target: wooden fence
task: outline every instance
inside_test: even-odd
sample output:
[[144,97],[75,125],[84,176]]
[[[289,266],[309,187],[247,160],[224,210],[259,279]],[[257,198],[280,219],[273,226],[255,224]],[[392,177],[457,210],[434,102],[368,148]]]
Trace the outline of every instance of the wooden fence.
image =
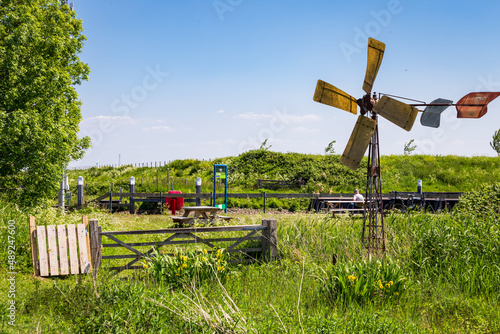
[[[91,257],[92,259],[89,229],[89,223],[85,215],[80,224],[58,225],[36,226],[34,217],[30,217],[29,221],[30,229],[30,237],[33,267],[35,276],[48,276],[71,275],[83,273],[89,273],[92,267]],[[91,220],[94,225],[96,221]]]
[[[226,251],[230,254],[238,254],[242,256],[232,258],[231,262],[236,263],[249,262],[254,261],[258,258],[271,259],[275,258],[277,254],[277,223],[275,219],[263,219],[261,225],[245,225],[190,228],[177,228],[153,230],[121,231],[99,232],[99,242],[102,246],[102,249],[119,247],[128,250],[127,254],[111,255],[100,255],[97,264],[104,260],[132,259],[127,263],[120,266],[113,266],[109,269],[115,270],[116,274],[129,269],[142,269],[142,266],[134,266],[139,260],[145,257],[152,256],[155,250],[167,245],[192,244],[202,244],[213,250],[217,242],[232,242],[231,246],[225,247]],[[119,236],[125,236],[136,235],[141,236],[159,234],[166,236],[162,241],[128,242],[119,239]],[[234,232],[237,231],[244,231],[245,235],[238,237],[204,237],[204,233],[217,234],[224,232]],[[244,242],[253,240],[260,241],[260,247],[244,248],[236,248]],[[114,242],[112,243],[102,243],[102,236]],[[146,251],[140,251],[135,247],[151,247]]]
[[[35,276],[54,276],[93,273],[95,279],[102,260],[132,259],[127,264],[108,268],[119,273],[125,270],[142,268],[142,266],[133,266],[136,262],[145,257],[153,256],[154,250],[167,245],[175,245],[202,244],[212,250],[220,242],[232,242],[228,247],[224,247],[229,254],[238,254],[238,257],[232,256],[231,262],[235,263],[250,262],[260,259],[271,260],[277,256],[277,223],[275,219],[263,219],[261,225],[244,225],[189,228],[181,228],[129,231],[111,231],[103,232],[96,219],[87,220],[85,215],[81,224],[73,225],[58,225],[36,226],[34,217],[30,217],[30,232],[33,267]],[[161,241],[144,241],[124,242],[120,236],[133,236],[156,235],[164,235],[167,237]],[[237,237],[205,237],[205,233],[216,234],[217,233],[243,231],[244,235]],[[126,254],[112,255],[103,255],[103,248],[121,248],[130,251]],[[238,248],[246,241],[260,241],[260,246],[256,247]],[[114,243],[102,243],[103,236]],[[148,251],[140,251],[136,247],[149,247]]]

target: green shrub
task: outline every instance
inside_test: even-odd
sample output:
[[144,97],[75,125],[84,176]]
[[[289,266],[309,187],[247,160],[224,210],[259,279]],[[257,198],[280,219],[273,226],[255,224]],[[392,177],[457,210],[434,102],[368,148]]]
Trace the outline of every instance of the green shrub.
[[371,303],[382,304],[390,300],[398,300],[407,288],[407,279],[403,274],[401,268],[395,263],[387,260],[377,261],[370,259],[370,260],[353,263],[339,263],[329,268],[326,272],[326,277],[323,277],[324,284],[322,288],[324,293],[328,295],[330,299],[336,303],[340,303],[346,306],[353,304],[360,305]]
[[206,280],[213,280],[217,278],[223,282],[229,273],[228,262],[228,256],[224,249],[218,249],[214,248],[211,252],[204,249],[200,254],[194,251],[190,251],[185,253],[177,252],[172,256],[166,254],[162,254],[155,250],[152,257],[145,258],[143,262],[143,267],[147,270],[148,274],[161,284],[167,284],[173,287],[178,287],[194,283],[196,284]]

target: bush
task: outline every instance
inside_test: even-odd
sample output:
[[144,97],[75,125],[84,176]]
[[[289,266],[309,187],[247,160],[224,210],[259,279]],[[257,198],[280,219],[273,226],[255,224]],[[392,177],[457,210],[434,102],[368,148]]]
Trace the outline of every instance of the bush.
[[147,270],[148,274],[161,284],[167,284],[173,287],[180,287],[185,285],[196,284],[206,280],[213,280],[217,278],[222,281],[224,281],[229,272],[228,267],[228,256],[224,249],[214,249],[210,252],[205,249],[200,253],[193,251],[188,252],[184,254],[177,252],[172,256],[166,254],[162,254],[155,250],[152,257],[146,258],[143,262],[143,267]]
[[407,288],[406,284],[407,280],[399,266],[395,263],[385,260],[381,261],[369,260],[356,263],[338,263],[325,272],[327,276],[322,278],[324,282],[322,289],[333,302],[342,304],[346,306],[353,304],[360,305],[370,303],[375,303],[382,304],[392,300],[398,300]]

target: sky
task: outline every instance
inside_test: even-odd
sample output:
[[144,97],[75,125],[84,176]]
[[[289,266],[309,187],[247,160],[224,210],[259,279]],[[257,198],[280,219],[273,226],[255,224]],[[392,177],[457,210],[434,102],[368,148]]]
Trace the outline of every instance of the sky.
[[[362,86],[366,68],[367,39],[371,37],[386,43],[385,55],[372,91],[428,102],[440,97],[456,101],[471,91],[500,91],[500,21],[498,17],[500,1],[423,1],[409,0],[356,1],[316,0],[309,1],[259,0],[73,0],[74,8],[83,25],[86,41],[79,58],[91,68],[90,80],[76,87],[82,102],[82,119],[79,136],[91,136],[93,146],[82,159],[71,163],[70,167],[171,161],[177,159],[211,159],[235,155],[260,147],[265,140],[272,151],[323,154],[331,140],[336,153],[342,154],[356,120],[355,115],[312,101],[317,80],[321,79],[358,98],[363,96]],[[415,153],[435,155],[497,156],[489,144],[495,131],[500,128],[500,97],[489,104],[487,114],[479,119],[457,119],[455,107],[449,107],[442,115],[440,129],[421,126],[420,115],[409,133],[386,120],[378,118],[381,155],[404,154],[404,144],[414,139]]]

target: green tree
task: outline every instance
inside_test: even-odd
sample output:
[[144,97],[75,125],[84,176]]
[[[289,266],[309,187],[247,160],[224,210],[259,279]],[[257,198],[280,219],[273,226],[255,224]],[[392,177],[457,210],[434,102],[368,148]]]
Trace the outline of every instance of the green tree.
[[490,146],[496,151],[499,156],[500,156],[500,129],[496,131],[495,131],[492,142],[490,142]]
[[411,155],[413,152],[417,147],[416,145],[412,145],[414,141],[414,139],[409,140],[411,141],[405,143],[404,146],[404,154],[407,155]]
[[79,124],[81,120],[80,103],[74,86],[88,79],[89,67],[76,56],[81,52],[85,38],[82,34],[82,23],[67,5],[63,5],[57,0],[0,0],[0,188],[7,189],[18,188],[14,196],[24,204],[40,203],[40,200],[54,197],[63,171],[71,160],[81,158],[85,149],[90,146],[90,138],[78,138]]
[[325,154],[335,154],[335,150],[333,146],[336,142],[334,139],[333,142],[332,140],[324,150]]

